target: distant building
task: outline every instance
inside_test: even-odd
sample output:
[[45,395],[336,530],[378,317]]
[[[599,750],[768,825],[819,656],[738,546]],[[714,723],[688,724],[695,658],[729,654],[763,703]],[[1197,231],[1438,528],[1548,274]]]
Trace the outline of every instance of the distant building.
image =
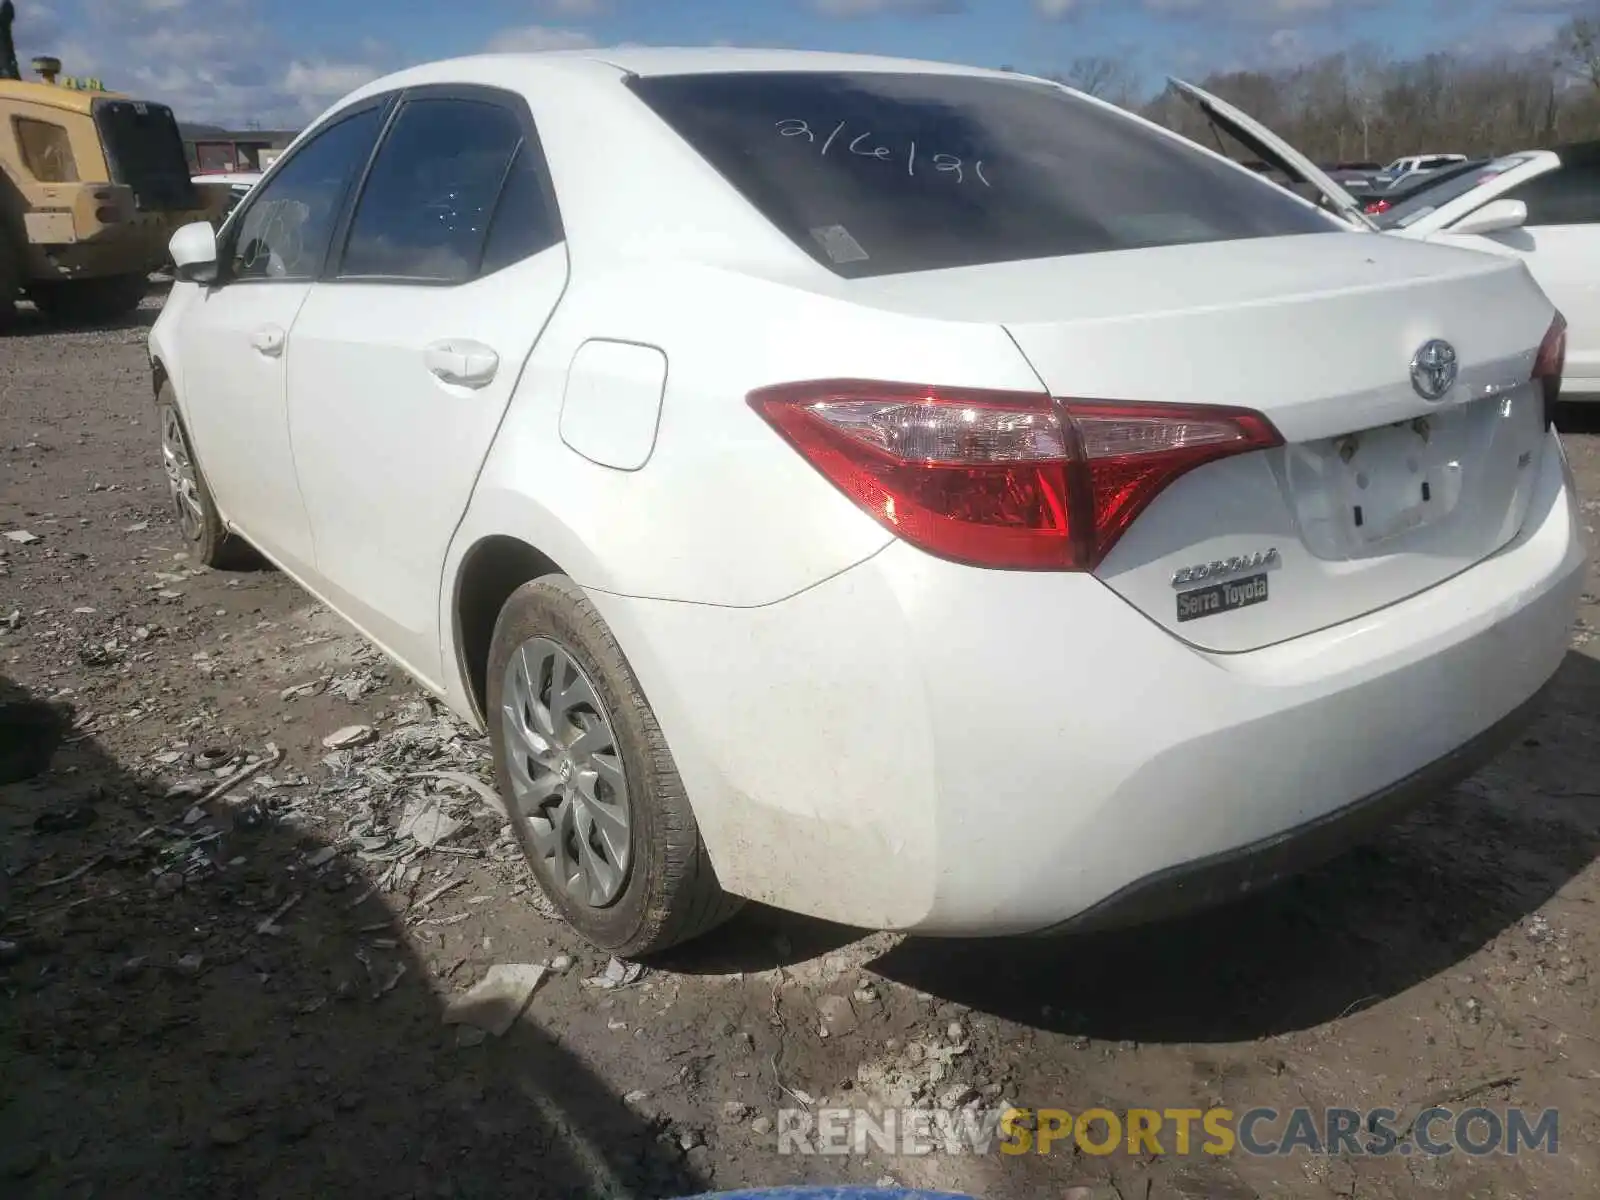
[[191,172],[198,175],[224,173],[257,172],[264,170],[274,157],[293,140],[298,131],[270,131],[266,130],[232,131],[211,127],[187,127],[183,130],[185,147]]

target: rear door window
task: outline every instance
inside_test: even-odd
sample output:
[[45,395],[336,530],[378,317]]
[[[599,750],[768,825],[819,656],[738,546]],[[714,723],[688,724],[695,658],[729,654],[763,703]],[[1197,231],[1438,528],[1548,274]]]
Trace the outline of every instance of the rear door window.
[[541,252],[563,241],[562,227],[546,188],[547,177],[542,155],[534,143],[525,141],[516,154],[495,207],[479,268],[479,275],[487,275]]
[[1145,247],[1337,231],[1345,228],[1277,188],[1155,129],[1041,82],[980,76],[882,73],[753,72],[635,78],[634,92],[769,220],[818,261],[844,277],[862,277]]
[[459,284],[477,276],[502,185],[523,144],[523,126],[517,114],[501,104],[454,98],[408,99],[379,151],[356,208],[339,273],[340,278],[371,278]]

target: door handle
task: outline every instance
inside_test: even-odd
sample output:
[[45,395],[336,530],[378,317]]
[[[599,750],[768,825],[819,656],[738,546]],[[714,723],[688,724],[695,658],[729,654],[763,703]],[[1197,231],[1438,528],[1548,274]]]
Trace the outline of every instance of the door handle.
[[284,329],[274,326],[265,326],[254,331],[250,338],[252,347],[259,353],[267,357],[279,357],[282,353],[286,337]]
[[475,341],[459,339],[448,339],[432,343],[425,349],[424,356],[425,365],[433,375],[444,383],[471,388],[481,388],[491,382],[497,373],[499,362],[498,354],[491,348]]

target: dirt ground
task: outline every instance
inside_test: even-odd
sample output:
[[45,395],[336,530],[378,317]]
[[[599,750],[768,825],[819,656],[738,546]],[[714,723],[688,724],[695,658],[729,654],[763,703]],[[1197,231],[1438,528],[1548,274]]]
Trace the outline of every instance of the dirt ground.
[[[712,940],[638,969],[612,966],[544,915],[493,814],[461,776],[487,778],[485,745],[458,729],[340,622],[272,570],[212,573],[185,559],[167,509],[143,346],[158,298],[121,329],[51,332],[31,317],[0,345],[0,531],[28,530],[37,541],[0,540],[0,671],[16,716],[70,705],[50,770],[0,790],[0,1192],[13,1197],[650,1196],[799,1181],[894,1181],[994,1197],[1579,1197],[1600,1194],[1600,1028],[1594,999],[1600,960],[1600,608],[1594,576],[1547,714],[1518,747],[1379,843],[1233,909],[1153,929],[1065,941],[963,944],[871,935],[752,907]],[[1514,1157],[1086,1155],[779,1156],[773,1123],[783,1107],[901,1102],[1083,1108],[1418,1107],[1445,1096],[1454,1104],[1560,1109],[1559,1151]],[[548,967],[522,1018],[500,1038],[446,1020],[448,1005],[497,963]],[[1564,413],[1592,544],[1600,508],[1600,413]],[[352,725],[374,740],[335,752],[323,740]],[[253,766],[259,771],[214,800],[202,794]],[[46,728],[11,741],[44,745]]]

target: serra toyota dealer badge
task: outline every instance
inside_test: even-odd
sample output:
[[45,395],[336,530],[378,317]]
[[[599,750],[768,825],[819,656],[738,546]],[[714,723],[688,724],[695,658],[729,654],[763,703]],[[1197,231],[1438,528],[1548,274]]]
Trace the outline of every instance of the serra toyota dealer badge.
[[1255,605],[1268,599],[1268,576],[1263,573],[1242,579],[1220,583],[1180,593],[1177,597],[1177,620],[1183,622]]

